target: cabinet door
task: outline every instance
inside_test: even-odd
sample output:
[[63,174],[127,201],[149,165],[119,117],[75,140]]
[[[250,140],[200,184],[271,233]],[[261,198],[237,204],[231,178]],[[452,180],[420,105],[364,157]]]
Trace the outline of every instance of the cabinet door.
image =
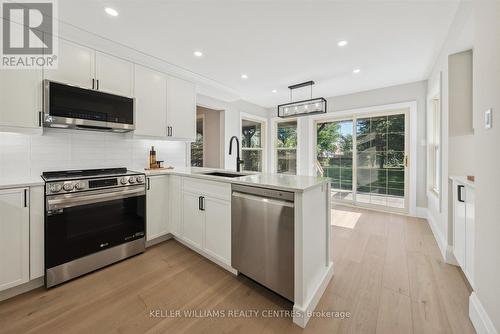
[[195,141],[196,125],[196,92],[195,85],[190,82],[176,78],[169,77],[167,87],[167,124],[170,128],[169,138]]
[[166,77],[160,73],[138,65],[134,65],[135,79],[134,81],[136,124],[135,134],[144,136],[165,137],[167,133],[166,128]]
[[39,111],[41,111],[42,74],[42,70],[0,70],[0,100],[2,104],[0,111],[0,126],[6,126],[30,128],[39,128]]
[[203,236],[203,213],[200,209],[199,202],[200,204],[199,195],[189,192],[183,192],[182,205],[183,210],[182,215],[182,238],[193,246],[194,246],[200,249],[202,248]]
[[169,181],[168,176],[162,175],[164,176],[152,176],[147,178],[146,215],[146,236],[147,242],[151,240],[164,235],[168,233],[168,193]]
[[96,52],[96,78],[99,82],[95,84],[97,90],[110,93],[125,96],[132,96],[133,82],[133,63],[127,61],[116,57],[99,52]]
[[465,200],[466,211],[465,226],[465,235],[466,233],[465,242],[466,247],[465,254],[465,273],[468,279],[470,284],[474,287],[474,253],[475,245],[474,241],[475,235],[475,191],[473,188],[467,187],[466,199]]
[[29,211],[27,199],[28,189],[22,188],[13,189],[0,190],[0,268],[0,291],[25,283],[29,281]]
[[29,210],[30,220],[29,224],[30,246],[30,256],[29,254],[30,262],[30,281],[44,275],[44,209],[44,186],[39,186],[37,187],[30,187],[29,198]]
[[95,77],[94,68],[95,53],[92,49],[76,44],[60,39],[59,42],[59,46],[58,65],[57,69],[44,71],[44,77],[50,80],[77,86],[84,88],[93,89],[92,81]]
[[205,251],[226,264],[231,265],[231,206],[230,202],[211,198],[205,198],[205,238],[204,247]]
[[169,188],[170,210],[170,227],[171,233],[177,236],[181,236],[182,205],[182,194],[181,190],[182,178],[176,175],[170,175]]
[[466,208],[464,200],[466,196],[466,188],[461,184],[454,182],[454,190],[453,188],[454,197],[453,214],[454,212],[453,224],[454,234],[453,232],[454,240],[454,255],[457,261],[462,268],[465,268],[466,230],[465,224],[466,222]]

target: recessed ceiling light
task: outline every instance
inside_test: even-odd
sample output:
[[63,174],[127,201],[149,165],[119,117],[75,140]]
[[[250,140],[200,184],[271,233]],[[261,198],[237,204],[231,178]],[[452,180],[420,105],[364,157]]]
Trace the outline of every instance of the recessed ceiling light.
[[241,77],[243,79],[247,79],[248,77],[248,75],[244,74],[242,74]]
[[277,91],[278,90],[274,89],[273,88],[272,93],[277,93]]
[[118,13],[115,9],[108,7],[107,7],[106,6],[105,11],[108,15],[116,17],[117,15],[118,17]]
[[194,56],[198,57],[202,57],[203,55],[204,54],[200,51],[195,51],[193,52]]
[[353,73],[356,74],[360,73],[361,70],[358,68],[357,68],[353,70]]
[[338,42],[338,46],[341,47],[345,46],[349,43],[345,40],[340,41]]

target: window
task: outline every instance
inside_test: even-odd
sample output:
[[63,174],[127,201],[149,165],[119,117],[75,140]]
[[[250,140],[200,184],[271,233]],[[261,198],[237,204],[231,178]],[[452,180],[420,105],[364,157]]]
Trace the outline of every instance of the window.
[[191,166],[196,167],[203,167],[203,118],[197,118],[196,123],[196,141],[191,143]]
[[428,147],[429,151],[429,171],[428,176],[430,189],[439,195],[440,189],[441,170],[440,147],[441,119],[440,106],[440,101],[439,97],[434,97],[431,102],[431,112],[429,126],[429,143]]
[[263,137],[264,127],[262,122],[246,119],[242,119],[242,133],[241,137],[242,146],[241,153],[243,162],[242,169],[246,171],[250,171],[263,172],[264,156],[263,147],[264,149]]
[[293,121],[281,122],[277,122],[276,131],[276,150],[275,154],[276,160],[276,169],[277,173],[290,174],[297,174],[297,120]]
[[316,144],[316,167],[319,176],[331,177],[332,181],[331,186],[333,198],[340,200],[353,200],[353,120],[346,120],[344,121],[330,121],[317,123]]
[[337,201],[346,201],[358,205],[374,207],[382,207],[395,211],[404,211],[407,207],[407,196],[406,192],[408,179],[406,175],[407,171],[407,114],[396,110],[385,113],[374,113],[370,116],[360,117],[354,116],[341,120],[320,120],[316,122],[316,159],[315,164],[318,175],[331,178],[331,187],[333,199]]
[[405,114],[357,118],[356,123],[356,136],[357,148],[356,152],[357,166],[357,200],[361,202],[398,208],[405,208],[405,170],[406,166],[405,121]]

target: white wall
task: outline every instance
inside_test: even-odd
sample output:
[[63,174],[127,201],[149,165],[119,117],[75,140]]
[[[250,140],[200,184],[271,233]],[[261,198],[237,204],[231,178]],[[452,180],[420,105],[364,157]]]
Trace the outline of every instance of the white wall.
[[[459,52],[471,49],[473,45],[473,6],[471,2],[461,2],[444,44],[434,65],[429,76],[427,93],[428,113],[430,110],[430,102],[440,91],[441,97],[441,159],[442,165],[441,191],[440,198],[432,192],[426,190],[428,207],[429,221],[444,256],[452,241],[451,217],[448,198],[450,189],[449,178],[449,155],[450,151],[449,130],[449,112],[448,65],[449,55]],[[456,157],[460,157],[462,152],[459,147],[454,145],[453,151]],[[470,149],[470,145],[461,147],[465,150]],[[471,154],[471,152],[464,151],[464,155]],[[452,261],[451,257],[447,256],[447,261]],[[461,138],[456,138],[459,145]],[[464,170],[459,167],[459,171]],[[425,186],[427,189],[427,182]]]
[[0,177],[10,177],[39,176],[44,171],[91,168],[122,167],[140,171],[147,167],[150,147],[155,146],[158,160],[164,160],[166,164],[170,164],[177,167],[184,166],[186,162],[185,143],[154,140],[147,140],[131,139],[127,134],[119,134],[85,131],[54,129],[48,129],[41,135],[30,135],[7,133],[0,133]]
[[236,136],[239,138],[241,144],[240,113],[246,113],[267,118],[268,113],[266,109],[251,103],[240,100],[232,102],[227,102],[219,100],[203,95],[198,94],[197,99],[197,105],[212,109],[221,110],[223,111],[225,136],[224,145],[224,166],[221,168],[230,169],[236,169],[236,155],[231,156],[228,154],[229,150],[229,141],[232,136]]
[[[500,332],[500,267],[498,266],[500,250],[500,177],[498,177],[500,162],[500,1],[475,1],[474,66],[474,111],[476,122],[474,155],[476,179],[475,226],[475,247],[474,262],[475,292],[497,331]],[[485,109],[493,109],[493,128],[488,130],[484,128],[483,116]]]
[[[426,124],[425,120],[426,102],[426,91],[427,85],[426,81],[416,82],[366,91],[347,95],[331,97],[327,98],[328,113],[333,113],[341,111],[368,107],[385,105],[413,101],[417,101],[417,155],[415,158],[417,162],[417,207],[426,207],[426,191],[425,186],[426,172],[426,157],[425,142]],[[306,161],[312,161],[313,157],[307,148],[310,146],[309,140],[312,136],[309,132],[310,127],[306,124],[310,116],[305,116],[300,118],[302,123],[300,127],[299,139],[301,147],[299,159],[300,159],[300,174],[306,175],[311,173],[308,162]],[[275,117],[277,113],[276,108],[269,110],[270,117]]]

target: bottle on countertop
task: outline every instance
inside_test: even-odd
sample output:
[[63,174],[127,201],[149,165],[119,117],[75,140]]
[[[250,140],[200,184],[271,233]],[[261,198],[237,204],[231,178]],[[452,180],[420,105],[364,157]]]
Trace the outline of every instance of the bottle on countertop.
[[156,152],[154,148],[154,146],[152,146],[151,149],[149,156],[149,162],[150,168],[157,168],[156,157]]

